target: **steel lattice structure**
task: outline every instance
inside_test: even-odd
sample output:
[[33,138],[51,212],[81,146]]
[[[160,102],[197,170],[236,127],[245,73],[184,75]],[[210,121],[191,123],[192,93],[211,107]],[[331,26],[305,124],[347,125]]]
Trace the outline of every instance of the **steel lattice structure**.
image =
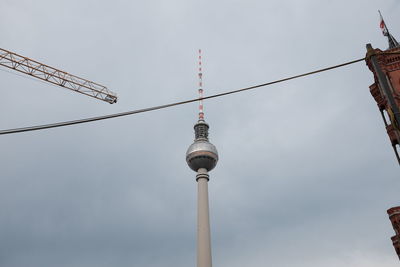
[[116,94],[110,91],[104,86],[57,69],[36,61],[7,50],[0,48],[0,65],[26,74],[44,81],[69,89],[112,104],[117,102],[117,98]]

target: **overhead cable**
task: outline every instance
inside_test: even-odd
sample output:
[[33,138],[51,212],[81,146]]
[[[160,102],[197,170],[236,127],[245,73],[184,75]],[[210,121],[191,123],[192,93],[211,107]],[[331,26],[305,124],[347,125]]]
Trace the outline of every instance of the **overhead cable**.
[[224,96],[250,90],[256,89],[262,87],[295,79],[319,73],[353,64],[364,60],[365,58],[361,58],[350,61],[340,64],[297,75],[273,81],[265,83],[243,88],[225,92],[208,96],[181,101],[172,103],[140,109],[124,112],[106,115],[75,120],[32,126],[17,128],[2,130],[0,130],[0,135],[20,133],[23,132],[33,131],[46,129],[60,127],[79,124],[114,118],[142,113],[157,110],[163,109],[171,107],[185,104],[198,101],[200,99],[205,100]]

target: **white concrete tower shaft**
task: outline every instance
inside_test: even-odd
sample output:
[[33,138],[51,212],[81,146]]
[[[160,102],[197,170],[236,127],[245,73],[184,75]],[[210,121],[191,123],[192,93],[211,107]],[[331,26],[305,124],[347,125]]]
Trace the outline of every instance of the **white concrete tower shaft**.
[[209,214],[208,186],[209,176],[207,170],[201,167],[198,171],[196,178],[198,185],[198,207],[197,230],[197,267],[212,267],[211,244],[211,236]]

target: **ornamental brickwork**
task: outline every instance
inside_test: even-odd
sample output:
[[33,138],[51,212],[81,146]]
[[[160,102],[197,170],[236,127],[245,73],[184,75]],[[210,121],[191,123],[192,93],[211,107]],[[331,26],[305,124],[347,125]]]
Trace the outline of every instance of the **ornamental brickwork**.
[[387,210],[388,215],[393,227],[395,234],[391,239],[396,252],[400,260],[400,206],[397,207],[394,207]]
[[[366,62],[374,77],[374,82],[370,87],[370,92],[376,102],[383,119],[390,141],[399,163],[400,164],[399,150],[400,144],[400,48],[399,46],[383,51],[379,49],[373,49],[371,45],[367,45],[367,53]],[[388,215],[393,227],[395,234],[391,239],[395,250],[400,260],[400,206],[387,210]]]
[[[379,83],[379,80],[369,57],[366,61],[369,68],[374,75],[374,83],[369,87],[371,94],[375,100],[380,111],[391,143],[398,159],[399,159],[400,143],[400,127],[394,118],[394,114],[389,102],[388,101],[388,97]],[[400,109],[400,54],[392,54],[395,53],[400,53],[400,47],[395,48],[382,51],[379,49],[374,49],[374,56],[388,83],[390,92],[394,100],[395,105]]]

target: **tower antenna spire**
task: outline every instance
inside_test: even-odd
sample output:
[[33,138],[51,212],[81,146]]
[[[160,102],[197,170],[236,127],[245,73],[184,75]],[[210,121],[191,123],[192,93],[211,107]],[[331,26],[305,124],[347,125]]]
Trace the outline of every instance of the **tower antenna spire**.
[[199,49],[198,52],[198,69],[199,87],[198,91],[199,95],[199,121],[204,121],[204,117],[203,102],[203,90],[202,71],[202,58],[201,49]]

